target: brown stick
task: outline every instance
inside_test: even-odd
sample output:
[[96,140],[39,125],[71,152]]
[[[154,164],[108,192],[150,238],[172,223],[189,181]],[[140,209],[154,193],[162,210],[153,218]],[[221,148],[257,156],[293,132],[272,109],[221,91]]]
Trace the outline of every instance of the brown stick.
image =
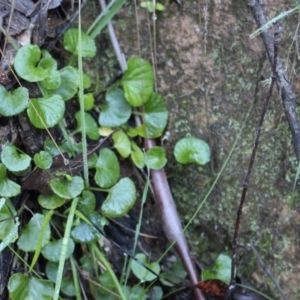
[[[292,135],[292,138],[295,150],[296,155],[299,162],[300,158],[300,127],[296,111],[295,94],[288,80],[288,77],[285,71],[280,57],[278,57],[277,62],[277,75],[276,80],[283,103],[286,115]],[[258,27],[260,27],[267,23],[267,19],[265,15],[264,6],[263,0],[249,0],[248,3]],[[266,28],[260,35],[262,39],[265,46],[266,50],[271,66],[273,66],[274,62],[274,39],[269,28]]]
[[[179,217],[177,212],[176,207],[167,179],[164,169],[158,170],[151,170],[151,179],[154,192],[158,209],[161,215],[162,222],[164,227],[164,231],[168,239],[171,243],[176,241],[174,246],[184,265],[190,279],[192,285],[197,285],[199,281],[198,278],[194,263],[191,257],[186,238],[185,238]],[[196,287],[192,287],[194,293],[195,299],[205,300],[205,297],[201,291],[201,290]],[[157,145],[156,144],[155,141],[150,139],[145,139],[145,147],[147,150]]]

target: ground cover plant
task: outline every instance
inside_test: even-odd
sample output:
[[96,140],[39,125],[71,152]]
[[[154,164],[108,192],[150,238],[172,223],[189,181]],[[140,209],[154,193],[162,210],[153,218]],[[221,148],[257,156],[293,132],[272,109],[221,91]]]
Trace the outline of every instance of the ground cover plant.
[[[164,167],[168,167],[166,150],[156,143],[161,139],[166,140],[165,134],[169,113],[163,96],[156,91],[157,73],[155,59],[151,63],[139,56],[132,56],[127,60],[126,69],[121,66],[123,74],[109,84],[99,87],[87,73],[85,67],[88,61],[92,62],[98,52],[95,39],[125,2],[113,1],[86,31],[81,28],[81,12],[78,8],[78,26],[63,30],[60,56],[64,58],[61,62],[51,47],[43,47],[43,43],[20,45],[14,44],[14,59],[7,78],[4,72],[0,88],[1,97],[0,108],[1,121],[4,129],[9,129],[11,124],[23,127],[15,137],[12,132],[1,134],[0,195],[0,226],[2,274],[1,293],[12,299],[57,299],[61,298],[92,299],[161,299],[165,296],[175,300],[174,290],[187,287],[192,290],[196,299],[225,298],[230,283],[235,275],[230,256],[220,252],[211,267],[202,267],[200,284],[196,269],[190,255],[174,203],[164,203],[163,199],[173,200]],[[155,254],[152,247],[145,250],[146,243],[140,241],[145,225],[146,202],[151,201],[151,196],[161,208],[162,222],[170,246],[163,249],[164,253]],[[189,163],[205,166],[211,161],[211,149],[206,141],[189,135],[177,140],[172,150],[175,160],[184,167]],[[121,247],[114,236],[106,240],[108,228],[122,217],[127,218],[135,210],[134,234],[129,247],[126,234]],[[166,253],[174,246],[182,261],[169,262],[166,270]],[[109,254],[113,249],[128,256],[124,261],[114,264]],[[164,8],[144,1],[141,6],[146,8],[155,16],[154,6],[157,10]],[[216,184],[236,144],[236,138],[232,151],[212,186]],[[249,299],[271,299],[266,296],[250,295],[248,290]],[[199,213],[211,190],[196,209]],[[220,294],[210,294],[213,286],[220,289]],[[53,2],[48,9],[54,9],[61,4]],[[237,299],[246,296],[235,292]],[[277,73],[273,69],[273,85]],[[18,262],[12,264],[14,256]],[[9,38],[9,30],[4,36]]]

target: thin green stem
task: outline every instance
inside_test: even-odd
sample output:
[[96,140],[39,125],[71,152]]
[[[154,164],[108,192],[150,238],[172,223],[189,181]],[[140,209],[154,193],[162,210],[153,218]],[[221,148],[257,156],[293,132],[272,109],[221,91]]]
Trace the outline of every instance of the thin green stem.
[[79,4],[78,25],[78,62],[79,84],[79,90],[78,95],[80,107],[81,130],[82,138],[82,148],[83,162],[84,170],[83,168],[84,178],[86,188],[89,187],[89,183],[88,162],[87,150],[86,129],[85,119],[84,100],[83,75],[82,54],[82,47],[81,40],[82,42],[81,31],[81,0],[79,0]]
[[68,243],[70,236],[71,229],[73,222],[74,216],[79,199],[80,198],[76,198],[72,200],[72,202],[71,207],[68,216],[62,244],[62,247],[60,259],[58,268],[57,275],[53,300],[57,300],[59,299],[59,295],[62,279],[65,262]]
[[121,299],[126,300],[126,298],[124,294],[121,286],[116,276],[109,263],[103,254],[94,243],[92,246],[92,247],[100,261],[102,262],[106,269],[109,273],[118,291],[121,298]]

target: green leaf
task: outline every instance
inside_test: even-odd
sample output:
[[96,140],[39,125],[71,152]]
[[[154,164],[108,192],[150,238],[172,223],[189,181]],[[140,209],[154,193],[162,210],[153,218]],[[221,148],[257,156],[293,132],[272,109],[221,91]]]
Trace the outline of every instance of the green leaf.
[[155,8],[157,9],[155,10],[161,11],[165,10],[165,6],[160,3],[157,2]]
[[63,100],[66,101],[74,97],[76,94],[78,90],[79,82],[79,78],[78,73],[76,69],[70,66],[67,66],[59,71],[61,80],[60,86],[56,89],[55,90],[51,90],[44,88],[43,89],[41,85],[41,88],[44,96],[50,96],[54,94],[60,95]]
[[50,128],[58,124],[63,117],[65,110],[65,104],[60,95],[52,95],[52,96],[48,96],[44,98],[40,98],[32,99],[30,105],[27,110],[28,116],[32,124],[37,128],[41,129]]
[[43,57],[40,61],[38,65],[40,67],[44,69],[47,69],[49,73],[47,77],[39,83],[44,88],[52,90],[56,89],[60,86],[61,82],[61,77],[59,72],[57,69],[57,62],[52,57],[47,50],[42,50],[42,53]]
[[[141,282],[147,281],[151,281],[157,278],[157,276],[156,276],[150,272],[140,264],[133,260],[132,263],[131,267],[134,274]],[[135,257],[149,268],[153,270],[155,273],[159,274],[160,270],[160,268],[159,263],[156,262],[150,263],[145,255],[145,254],[140,253],[135,256]]]
[[[110,291],[115,291],[116,289],[116,285],[109,271],[107,270],[97,277],[97,283],[98,281],[100,285],[99,287],[99,291],[101,294],[102,295],[110,295]],[[101,287],[105,287],[106,288],[101,288]]]
[[9,171],[16,172],[24,171],[25,170],[30,166],[31,160],[30,156],[29,156],[18,151],[18,149],[12,145],[6,145],[2,151],[1,156],[1,158],[2,162]]
[[133,57],[128,60],[127,70],[125,72],[122,79],[122,83],[125,93],[125,99],[129,102],[131,106],[135,107],[140,106],[146,103],[150,98],[153,92],[154,84],[154,75],[152,67],[149,62],[143,59],[137,57]]
[[[154,11],[153,7],[153,2],[149,1],[144,1],[142,2],[141,2],[140,6],[143,8],[147,8],[150,13],[152,13]],[[164,5],[161,5],[163,4],[157,2],[155,5],[155,9],[159,11],[163,11],[165,9]]]
[[131,158],[136,166],[141,169],[144,168],[145,164],[145,159],[143,151],[138,147],[136,143],[132,141],[131,144],[132,149],[131,154]]
[[147,8],[147,10],[151,13],[154,11],[153,6],[153,2],[149,1],[144,1],[142,2],[141,2],[140,6],[143,8]]
[[0,85],[0,115],[7,117],[17,115],[26,109],[29,103],[29,96],[27,88],[19,87],[10,92],[6,90],[5,86]]
[[166,153],[165,149],[161,147],[155,146],[147,151],[145,159],[146,159],[146,165],[151,169],[158,170],[162,168],[166,165],[167,162]]
[[[81,221],[79,225],[74,228],[71,232],[71,235],[73,239],[77,242],[82,243],[89,243],[96,240],[101,236],[99,232],[93,226]],[[98,214],[98,213],[94,212],[89,215],[89,219],[98,227],[102,229],[104,224],[103,223],[103,219],[105,219]]]
[[20,273],[17,273],[10,277],[8,284],[9,295],[11,300],[52,300],[54,291],[53,285],[50,281],[46,280],[39,279],[28,275],[24,275]]
[[[58,267],[58,264],[48,261],[46,265],[46,274],[50,281],[51,280],[54,284],[56,281]],[[69,297],[75,296],[74,287],[73,283],[66,277],[64,278],[62,278],[61,289],[62,292],[68,296],[71,296]]]
[[175,146],[174,151],[174,155],[176,159],[179,163],[185,164],[190,163],[195,163],[200,165],[204,165],[210,161],[210,149],[208,144],[204,141],[200,139],[192,137],[187,137],[178,141]]
[[0,210],[0,220],[1,224],[0,229],[0,240],[4,240],[7,235],[9,235],[10,232],[14,226],[15,220],[14,222],[14,218],[11,212],[5,204]]
[[115,218],[123,216],[131,209],[134,204],[136,200],[136,189],[134,184],[132,180],[128,178],[122,178],[116,185],[111,188],[108,195],[101,208],[101,210],[104,216],[112,218]]
[[91,191],[85,190],[84,190],[82,194],[82,198],[79,203],[81,210],[87,215],[91,213],[95,210],[96,206],[96,200],[95,196]]
[[[68,51],[77,56],[78,54],[78,29],[74,28],[70,28],[72,29],[67,30],[65,34],[64,35],[64,48]],[[96,53],[96,47],[94,39],[93,39],[88,35],[84,32],[81,32],[81,53],[82,57],[94,57]]]
[[101,187],[106,188],[108,188],[115,184],[118,180],[120,175],[120,166],[116,154],[112,151],[108,149],[105,148],[100,150],[99,156],[95,167],[96,168],[95,179],[96,183]]
[[33,159],[37,167],[41,168],[42,169],[49,169],[51,167],[52,163],[52,157],[50,153],[46,151],[40,151],[39,153],[35,154]]
[[89,111],[90,110],[94,107],[94,103],[95,101],[94,97],[92,93],[86,93],[88,94],[84,94],[84,107],[85,111]]
[[[181,261],[179,260],[177,260],[172,266],[170,270],[172,272],[163,272],[159,274],[160,281],[161,281],[163,285],[168,286],[174,286],[174,283],[181,284],[179,283],[183,282],[187,274],[183,265]],[[173,283],[169,282],[172,281]]]
[[6,169],[4,165],[5,164],[0,163],[0,196],[3,197],[7,197],[7,198],[16,196],[21,193],[21,189],[20,185],[17,184],[6,177]]
[[72,199],[80,195],[84,188],[84,184],[83,179],[79,176],[74,176],[71,181],[65,178],[61,179],[62,178],[57,178],[53,179],[50,181],[50,185],[54,193],[61,197],[61,198],[68,199]]
[[211,269],[206,270],[202,270],[202,274],[203,280],[212,279],[217,279],[226,283],[227,284],[229,284],[231,279],[231,258],[228,256],[224,254],[220,254],[217,259],[214,265]]
[[14,63],[14,67],[17,74],[23,79],[30,82],[36,82],[44,80],[49,74],[48,70],[38,66],[37,65],[41,58],[41,52],[40,48],[36,45],[27,45],[18,49],[18,50],[15,56]]
[[113,144],[114,148],[116,148],[119,153],[123,158],[127,158],[130,155],[131,151],[131,144],[129,139],[127,135],[124,131],[120,130],[116,132],[115,132],[112,137],[114,143]]
[[[86,130],[86,133],[89,138],[93,140],[98,140],[100,136],[99,133],[98,128],[98,124],[90,114],[85,112],[84,114]],[[82,125],[81,122],[81,117],[80,112],[76,112],[75,116],[77,123],[77,130],[80,130]]]
[[168,117],[168,111],[166,107],[165,102],[161,95],[157,94],[158,93],[153,93],[151,98],[144,106],[144,123],[140,127],[136,128],[141,136],[147,138],[156,138],[162,135],[167,123]]
[[83,88],[85,89],[89,89],[91,86],[92,82],[91,78],[88,74],[84,73],[83,74]]
[[127,122],[131,115],[132,110],[131,107],[126,100],[124,96],[124,92],[120,89],[116,89],[110,90],[106,93],[106,103],[101,106],[101,112],[99,118],[99,124],[104,127],[117,127]]
[[[44,220],[44,216],[40,214],[37,213],[32,217],[27,225],[23,227],[23,230],[21,235],[17,243],[20,250],[22,250],[26,252],[32,252],[36,250],[37,245],[38,241],[38,237],[41,232],[41,230],[42,224]],[[48,223],[43,233],[42,246],[43,246],[49,241],[51,233],[49,223]]]
[[42,195],[42,194],[38,196],[38,203],[39,203],[41,207],[51,210],[51,209],[55,209],[62,206],[65,202],[65,199],[62,198],[55,194],[46,195]]
[[[52,242],[50,242],[45,246],[43,248],[41,254],[49,261],[55,262],[59,262],[60,260],[63,238],[60,239]],[[69,238],[68,241],[66,256],[66,260],[67,259],[71,256],[74,251],[75,246],[73,240]]]

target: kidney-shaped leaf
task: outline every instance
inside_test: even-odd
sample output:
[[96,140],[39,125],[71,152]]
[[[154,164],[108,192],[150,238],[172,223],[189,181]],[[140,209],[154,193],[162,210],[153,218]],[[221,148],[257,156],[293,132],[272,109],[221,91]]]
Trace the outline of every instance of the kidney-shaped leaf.
[[119,126],[123,124],[128,120],[130,116],[132,111],[131,107],[126,100],[124,96],[124,92],[120,89],[109,90],[106,94],[106,102],[101,108],[101,112],[99,118],[99,124],[104,127],[115,127]]
[[30,165],[31,161],[31,157],[26,154],[19,152],[17,148],[12,145],[6,145],[2,151],[1,154],[1,158],[2,162],[9,171],[16,172],[20,172],[26,170]]
[[14,219],[12,214],[8,207],[5,204],[4,206],[0,208],[0,219],[1,223],[0,230],[0,240],[4,240],[6,236],[10,233],[14,225]]
[[114,148],[116,148],[119,153],[123,158],[127,158],[130,155],[131,151],[131,144],[129,139],[127,135],[124,131],[120,130],[116,132],[112,136]]
[[74,176],[70,181],[66,178],[60,179],[62,178],[57,178],[53,179],[50,181],[50,185],[54,193],[58,195],[60,197],[66,199],[72,199],[80,195],[84,188],[84,184],[83,179],[79,176]]
[[40,152],[35,154],[33,159],[37,167],[38,167],[42,169],[49,169],[51,167],[52,163],[52,157],[50,153],[46,151],[40,151]]
[[[21,235],[17,243],[19,248],[24,251],[27,252],[32,252],[36,250],[39,235],[41,232],[42,225],[44,220],[44,216],[40,214],[35,214],[30,220],[28,224],[27,225],[23,227],[23,230]],[[43,233],[42,243],[42,247],[43,246],[49,241],[51,233],[49,223],[47,223],[45,229]]]
[[109,188],[117,182],[120,175],[120,168],[117,156],[114,152],[108,149],[104,148],[105,149],[101,149],[95,168],[96,168],[95,179],[96,183],[101,187],[105,188]]
[[40,194],[38,197],[38,202],[41,207],[48,209],[55,209],[61,206],[65,203],[65,199],[62,198],[55,194],[45,194],[47,195]]
[[65,104],[60,95],[54,95],[43,98],[32,99],[30,104],[27,110],[28,115],[31,122],[36,128],[43,129],[52,127],[58,124],[62,118],[64,114],[65,110]]
[[204,141],[200,139],[192,137],[187,137],[182,139],[177,142],[174,149],[174,153],[176,160],[180,163],[184,164],[191,163],[195,163],[200,165],[204,165],[210,161],[210,148],[208,144]]
[[68,100],[74,97],[76,94],[78,90],[79,83],[79,79],[77,70],[70,66],[69,66],[60,70],[61,82],[61,84],[58,89],[54,90],[53,93],[60,95],[64,101]]
[[[59,262],[61,254],[62,246],[63,242],[63,238],[56,241],[50,242],[45,246],[43,247],[42,251],[42,255],[49,261],[55,262]],[[68,241],[67,249],[66,254],[66,259],[68,259],[70,257],[74,250],[75,246],[73,240],[69,238]]]
[[[81,243],[89,243],[97,239],[99,239],[100,235],[100,233],[91,225],[84,222],[80,222],[80,224],[74,228],[71,232],[71,235],[74,240]],[[89,219],[98,227],[102,229],[104,224],[103,225],[103,221],[104,217],[101,217],[98,213],[94,212],[89,215]]]
[[146,156],[146,163],[148,167],[148,168],[156,170],[158,170],[164,167],[167,162],[166,156],[166,152],[164,148],[156,146],[157,147],[153,147],[147,151]]
[[8,284],[9,295],[11,300],[18,300],[22,299],[31,300],[52,300],[54,292],[53,284],[48,280],[44,280],[33,277],[28,275],[24,275],[20,273],[17,273],[10,277]]
[[41,52],[40,48],[36,45],[27,45],[18,49],[14,61],[14,67],[16,72],[19,76],[27,81],[32,82],[36,82],[44,80],[49,74],[48,70],[36,65],[40,60],[41,56]]
[[[131,267],[133,272],[138,279],[142,282],[147,281],[151,281],[157,278],[157,276],[150,272],[140,264],[135,261],[132,261],[132,263]],[[135,256],[135,257],[149,268],[155,272],[157,274],[160,272],[160,268],[159,263],[155,262],[150,263],[145,255],[146,254],[140,253]]]
[[3,197],[13,197],[21,193],[21,189],[20,185],[17,184],[6,177],[6,169],[4,165],[5,164],[0,163],[0,196]]
[[125,99],[129,102],[131,106],[135,107],[140,106],[147,102],[150,98],[153,92],[154,82],[154,76],[152,67],[150,63],[143,59],[137,57],[133,57],[128,60],[127,70],[125,72],[122,80],[122,84],[125,92]]
[[128,178],[122,178],[116,185],[111,188],[109,193],[101,208],[103,215],[107,217],[115,218],[123,216],[131,209],[134,204],[136,200],[136,188],[132,180]]
[[[99,139],[99,134],[97,122],[94,119],[90,114],[85,112],[84,115],[86,131],[86,134],[90,139],[95,140]],[[80,111],[76,113],[75,116],[77,123],[77,127],[80,131],[82,124]]]
[[[64,47],[66,50],[70,52],[74,55],[78,55],[78,29],[74,28],[70,28],[72,29],[67,30],[65,34],[64,35]],[[93,39],[88,35],[84,32],[81,32],[81,53],[82,57],[94,57],[96,53],[96,47],[94,39]]]
[[23,111],[25,110],[29,103],[29,97],[28,90],[25,88],[20,87],[15,89],[11,92],[8,92],[4,86],[0,85],[0,115],[8,117],[11,116],[17,115]]
[[132,149],[131,152],[131,158],[134,163],[137,167],[141,169],[144,168],[145,164],[145,157],[143,152],[138,146],[135,142],[132,141],[131,144]]
[[168,117],[168,111],[166,107],[165,102],[161,95],[157,94],[158,93],[153,93],[151,98],[144,106],[144,124],[137,128],[140,135],[147,138],[156,138],[162,135],[167,123]]
[[202,271],[202,278],[203,280],[212,279],[217,279],[226,283],[229,284],[231,277],[231,258],[228,256],[224,254],[220,254],[217,259],[214,265],[211,269],[205,270]]

